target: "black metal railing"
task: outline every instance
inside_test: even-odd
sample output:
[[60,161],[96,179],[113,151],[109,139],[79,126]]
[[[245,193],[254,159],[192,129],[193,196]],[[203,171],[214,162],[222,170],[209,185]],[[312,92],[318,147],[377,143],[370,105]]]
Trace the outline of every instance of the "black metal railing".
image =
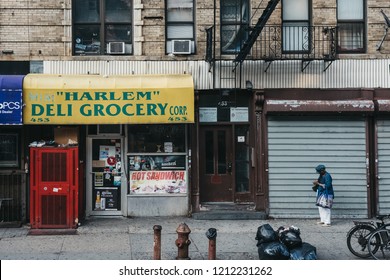
[[251,55],[246,58],[249,60],[264,60],[268,61],[279,60],[333,60],[337,59],[337,28],[333,26],[295,26],[291,25],[285,26],[276,26],[267,25],[263,29],[252,48]]
[[24,188],[25,190],[26,173],[19,171],[0,171],[0,198],[2,201],[0,209],[0,223],[4,222],[8,222],[21,221],[24,219],[23,210],[23,206],[25,195]]
[[[311,62],[315,60],[324,61],[323,71],[326,71],[335,60],[338,59],[338,33],[338,28],[335,26],[309,26],[301,24],[293,24],[289,23],[288,25],[265,25],[262,30],[253,43],[248,53],[239,51],[235,53],[225,54],[221,53],[221,45],[217,38],[214,38],[213,27],[207,29],[207,43],[205,60],[211,64],[214,69],[215,81],[219,78],[219,88],[230,88],[241,87],[236,81],[242,81],[240,67],[236,67],[241,64],[246,60],[256,60],[266,62],[265,73],[271,65],[273,61],[288,60],[294,60],[301,61],[301,71],[304,71]],[[248,36],[252,32],[249,29]]]

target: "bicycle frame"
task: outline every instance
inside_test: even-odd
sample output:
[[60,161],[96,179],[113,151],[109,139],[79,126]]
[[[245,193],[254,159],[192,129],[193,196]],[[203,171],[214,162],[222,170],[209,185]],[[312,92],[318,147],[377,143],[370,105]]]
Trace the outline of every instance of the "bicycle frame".
[[373,258],[377,260],[386,260],[390,259],[390,229],[383,228],[375,230],[370,237],[368,242],[375,245],[373,251],[371,247],[369,247],[369,252],[372,258]]
[[[386,228],[390,228],[390,223],[386,224],[384,220],[390,218],[390,215],[378,215],[375,220],[365,221],[355,220],[353,221],[354,225],[347,233],[347,246],[351,253],[358,257],[363,258],[369,258],[371,255],[368,248],[374,245],[369,243],[369,240],[373,233],[377,230]],[[375,252],[375,248],[370,248],[373,249]]]

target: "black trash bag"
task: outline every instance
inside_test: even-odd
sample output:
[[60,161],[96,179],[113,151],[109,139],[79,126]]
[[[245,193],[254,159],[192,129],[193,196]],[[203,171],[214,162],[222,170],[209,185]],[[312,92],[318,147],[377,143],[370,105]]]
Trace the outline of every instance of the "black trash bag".
[[257,245],[258,246],[263,243],[272,242],[272,241],[276,241],[278,240],[278,236],[276,231],[268,224],[265,224],[258,227],[256,237],[255,239],[258,240]]
[[290,253],[287,247],[282,243],[278,241],[270,241],[272,242],[263,243],[258,246],[258,252],[260,261],[261,260],[288,260],[290,257]]
[[291,249],[290,250],[290,260],[317,260],[316,247],[315,247],[309,243],[303,242],[301,246]]
[[284,244],[290,249],[301,246],[302,244],[302,240],[300,236],[300,229],[294,226],[291,226],[287,228],[281,227],[278,230],[278,236],[280,241]]

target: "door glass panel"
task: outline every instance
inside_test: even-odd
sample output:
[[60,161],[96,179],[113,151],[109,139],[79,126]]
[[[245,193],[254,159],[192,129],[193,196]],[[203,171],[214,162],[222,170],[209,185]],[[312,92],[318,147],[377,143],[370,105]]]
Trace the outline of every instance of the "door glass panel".
[[235,133],[235,163],[236,185],[236,192],[249,192],[249,176],[250,154],[250,148],[248,144],[249,128],[248,124],[241,126],[236,126]]
[[94,139],[92,149],[92,182],[93,186],[92,191],[92,210],[96,211],[119,210],[121,209],[120,201],[121,185],[121,177],[122,173],[121,168],[121,139]]
[[234,170],[232,170],[232,164],[233,150],[232,146],[233,142],[232,131],[232,126],[213,125],[215,126],[200,126],[200,140],[199,147],[200,151],[199,164],[199,186],[200,202],[233,202],[234,200],[235,181]]
[[205,144],[206,142],[205,148],[206,168],[206,174],[214,174],[214,159],[213,161],[214,155],[214,151],[213,142],[214,144],[213,135],[213,131],[206,131],[205,134]]
[[218,145],[217,143],[218,149],[218,174],[226,174],[226,135],[225,131],[218,131],[218,136],[217,134],[218,140]]

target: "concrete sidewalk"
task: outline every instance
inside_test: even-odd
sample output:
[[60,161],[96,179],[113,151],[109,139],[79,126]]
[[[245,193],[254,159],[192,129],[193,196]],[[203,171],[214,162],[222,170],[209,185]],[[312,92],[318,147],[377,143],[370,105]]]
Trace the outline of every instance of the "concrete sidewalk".
[[175,260],[178,250],[175,244],[177,237],[176,230],[181,223],[186,223],[191,231],[190,235],[189,258],[196,260],[207,260],[209,239],[205,235],[209,228],[217,228],[216,249],[216,258],[222,260],[255,260],[259,258],[255,239],[258,226],[269,223],[275,231],[281,226],[287,227],[293,225],[300,229],[302,241],[309,243],[316,247],[318,260],[350,260],[359,259],[350,253],[347,247],[346,240],[347,231],[354,225],[350,219],[334,219],[331,227],[322,227],[316,224],[316,220],[310,219],[243,220],[197,220],[185,217],[129,218],[97,217],[87,219],[77,230],[77,235],[28,235],[30,227],[26,226],[19,228],[0,228],[0,260],[129,260],[153,260],[154,225],[162,225],[161,238],[161,260]]

